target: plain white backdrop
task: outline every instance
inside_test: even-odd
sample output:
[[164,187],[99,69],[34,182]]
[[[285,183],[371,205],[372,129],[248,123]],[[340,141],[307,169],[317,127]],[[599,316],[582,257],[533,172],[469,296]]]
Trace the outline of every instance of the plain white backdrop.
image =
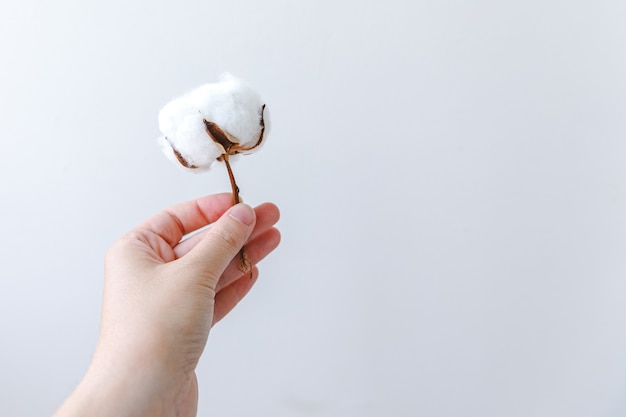
[[243,196],[251,205],[273,200],[281,209],[282,246],[260,266],[261,280],[229,318],[214,328],[199,368],[200,416],[343,417],[412,416],[609,417],[626,416],[626,5],[622,0],[526,1],[462,0],[316,1],[86,1],[0,0],[1,239],[0,246],[0,416],[50,415],[79,381],[88,364],[97,338],[104,252],[115,239],[143,219],[174,203],[230,188],[222,166],[203,176],[181,172],[162,156],[156,144],[158,110],[170,99],[229,70],[260,90],[271,112],[273,129],[262,151],[240,159],[234,167]]

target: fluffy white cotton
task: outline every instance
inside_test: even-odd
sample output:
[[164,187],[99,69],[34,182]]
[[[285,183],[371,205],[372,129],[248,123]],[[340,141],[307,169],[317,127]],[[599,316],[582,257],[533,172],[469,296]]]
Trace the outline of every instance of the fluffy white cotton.
[[[239,79],[229,74],[223,74],[218,83],[203,85],[181,97],[174,100],[165,105],[159,114],[159,127],[163,135],[159,140],[162,150],[173,161],[196,171],[206,170],[222,153],[222,149],[207,134],[203,119],[215,123],[228,134],[231,141],[237,142],[244,147],[253,147],[258,141],[262,129],[261,118],[263,103],[258,93]],[[263,136],[267,136],[269,128],[267,109],[263,113],[265,125]]]

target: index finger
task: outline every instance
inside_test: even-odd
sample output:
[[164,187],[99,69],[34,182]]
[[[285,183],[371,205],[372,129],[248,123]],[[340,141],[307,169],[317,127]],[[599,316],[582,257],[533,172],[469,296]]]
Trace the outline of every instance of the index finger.
[[203,197],[178,204],[164,210],[142,223],[138,228],[148,231],[157,235],[166,241],[170,246],[174,247],[187,234],[216,221],[233,203],[231,193],[223,193]]

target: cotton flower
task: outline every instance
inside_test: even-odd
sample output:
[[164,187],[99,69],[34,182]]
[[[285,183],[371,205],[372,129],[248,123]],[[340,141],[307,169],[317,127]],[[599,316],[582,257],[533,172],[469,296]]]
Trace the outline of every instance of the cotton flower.
[[206,84],[166,104],[159,114],[159,127],[163,135],[159,140],[160,146],[168,158],[190,170],[197,171],[206,171],[215,160],[227,160],[229,156],[241,153],[248,153],[258,149],[268,131],[268,122],[265,107],[258,93],[242,81],[230,74],[223,74],[218,83]]

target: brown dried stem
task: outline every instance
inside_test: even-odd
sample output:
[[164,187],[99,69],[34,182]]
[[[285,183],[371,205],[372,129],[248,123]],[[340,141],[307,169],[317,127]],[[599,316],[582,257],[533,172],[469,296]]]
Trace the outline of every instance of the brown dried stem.
[[[223,151],[222,155],[217,159],[224,162],[226,166],[231,184],[233,200],[233,206],[240,203],[239,189],[232,171],[229,161],[229,156],[242,152],[249,151],[259,146],[263,140],[265,129],[264,115],[265,105],[260,108],[260,123],[261,129],[256,143],[250,147],[243,147],[239,144],[237,139],[227,132],[220,128],[216,123],[203,119],[205,125],[205,129],[208,135]],[[239,253],[241,263],[239,269],[243,272],[249,272],[252,279],[252,265],[243,246]]]
[[229,155],[224,153],[221,157],[225,164],[227,169],[231,185],[232,190],[233,202],[233,206],[240,203],[239,191],[240,191],[235,179],[231,166],[229,162]]
[[[237,184],[229,162],[229,154],[223,154],[220,159],[224,161],[226,166],[231,184],[233,200],[233,205],[240,204],[239,189]],[[250,278],[252,278],[252,265],[246,253],[244,248],[242,247],[239,253],[240,261],[240,265],[239,269],[243,272],[250,272]]]

